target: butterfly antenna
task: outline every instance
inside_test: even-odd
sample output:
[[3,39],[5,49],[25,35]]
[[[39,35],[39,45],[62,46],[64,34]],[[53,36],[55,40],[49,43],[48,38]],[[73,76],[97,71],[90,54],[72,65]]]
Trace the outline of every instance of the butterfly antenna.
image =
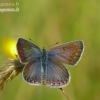
[[29,40],[36,44],[38,43],[34,42],[30,37]]
[[70,100],[63,89],[61,88],[59,88],[65,96],[67,99],[68,100]]
[[28,39],[33,42],[35,42],[30,38]]
[[51,45],[52,46],[59,44],[58,43],[57,41],[55,44]]
[[58,44],[58,42],[55,43],[55,44],[48,46],[50,47],[54,46]]
[[35,42],[30,38],[28,39],[33,42],[35,44],[39,46],[40,45]]

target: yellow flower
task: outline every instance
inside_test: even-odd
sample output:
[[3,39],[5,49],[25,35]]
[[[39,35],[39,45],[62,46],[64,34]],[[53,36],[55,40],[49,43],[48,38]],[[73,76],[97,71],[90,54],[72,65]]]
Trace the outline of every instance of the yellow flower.
[[17,55],[16,44],[16,40],[11,38],[4,38],[2,41],[2,47],[3,53],[7,56],[11,58],[16,59],[15,55]]

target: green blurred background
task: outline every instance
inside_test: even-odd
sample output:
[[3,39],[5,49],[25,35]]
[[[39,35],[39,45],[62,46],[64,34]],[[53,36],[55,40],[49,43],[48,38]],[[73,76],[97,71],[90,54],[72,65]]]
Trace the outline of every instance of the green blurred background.
[[[4,65],[4,61],[5,63],[9,58],[3,51],[2,47],[6,45],[7,41],[5,39],[5,43],[1,44],[3,39],[8,38],[15,39],[16,41],[18,37],[21,37],[27,39],[31,38],[33,41],[37,43],[41,47],[45,46],[46,48],[50,48],[49,47],[57,42],[59,43],[63,43],[76,40],[83,40],[85,45],[85,49],[82,58],[78,64],[74,67],[67,66],[67,67],[70,72],[71,76],[71,80],[69,84],[65,87],[63,88],[67,94],[70,99],[71,100],[100,100],[100,1],[98,0],[44,0],[0,0],[0,3],[6,3],[8,2],[13,3],[18,2],[19,4],[19,12],[7,12],[1,13],[0,11],[0,42],[1,46],[0,51],[0,61],[1,65],[0,68],[5,66]],[[20,74],[10,82],[6,83],[4,89],[4,90],[0,92],[0,100],[66,100],[65,96],[62,93],[59,89],[53,89],[49,87],[45,86],[33,86],[29,85],[22,79],[22,75]],[[1,8],[7,8],[5,7],[0,7]]]

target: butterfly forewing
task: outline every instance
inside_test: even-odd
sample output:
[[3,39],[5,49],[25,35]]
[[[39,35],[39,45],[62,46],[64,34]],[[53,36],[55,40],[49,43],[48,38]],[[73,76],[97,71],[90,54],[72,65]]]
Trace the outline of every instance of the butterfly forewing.
[[22,38],[19,38],[17,44],[17,49],[19,57],[22,63],[27,62],[33,59],[35,59],[41,56],[41,52],[40,48],[36,45]]
[[40,59],[36,59],[38,60],[33,60],[28,63],[23,70],[22,75],[23,73],[23,77],[29,84],[36,85],[42,84],[41,83],[41,63]]
[[55,60],[66,64],[73,65],[77,63],[77,62],[80,58],[82,54],[84,46],[83,48],[83,42],[81,41],[75,41],[73,42],[72,42],[64,44],[54,47],[52,47],[48,52],[48,57],[49,55],[50,59],[54,59]]
[[53,60],[48,59],[47,62],[47,73],[45,81],[45,84],[51,87],[58,88],[62,87],[67,85],[70,79],[70,76],[68,71],[64,66],[64,65],[59,62],[57,62]]

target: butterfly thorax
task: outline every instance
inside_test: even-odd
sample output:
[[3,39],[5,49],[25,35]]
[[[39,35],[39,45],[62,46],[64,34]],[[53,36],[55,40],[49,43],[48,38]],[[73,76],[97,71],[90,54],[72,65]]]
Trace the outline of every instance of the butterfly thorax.
[[46,60],[46,49],[43,48],[42,55],[42,62],[44,62],[45,64]]
[[46,62],[47,58],[47,55],[46,50],[47,49],[43,48],[42,55],[42,73],[43,71],[42,76],[43,80],[43,84],[45,84],[44,79],[45,81],[46,73],[46,64],[47,60]]

